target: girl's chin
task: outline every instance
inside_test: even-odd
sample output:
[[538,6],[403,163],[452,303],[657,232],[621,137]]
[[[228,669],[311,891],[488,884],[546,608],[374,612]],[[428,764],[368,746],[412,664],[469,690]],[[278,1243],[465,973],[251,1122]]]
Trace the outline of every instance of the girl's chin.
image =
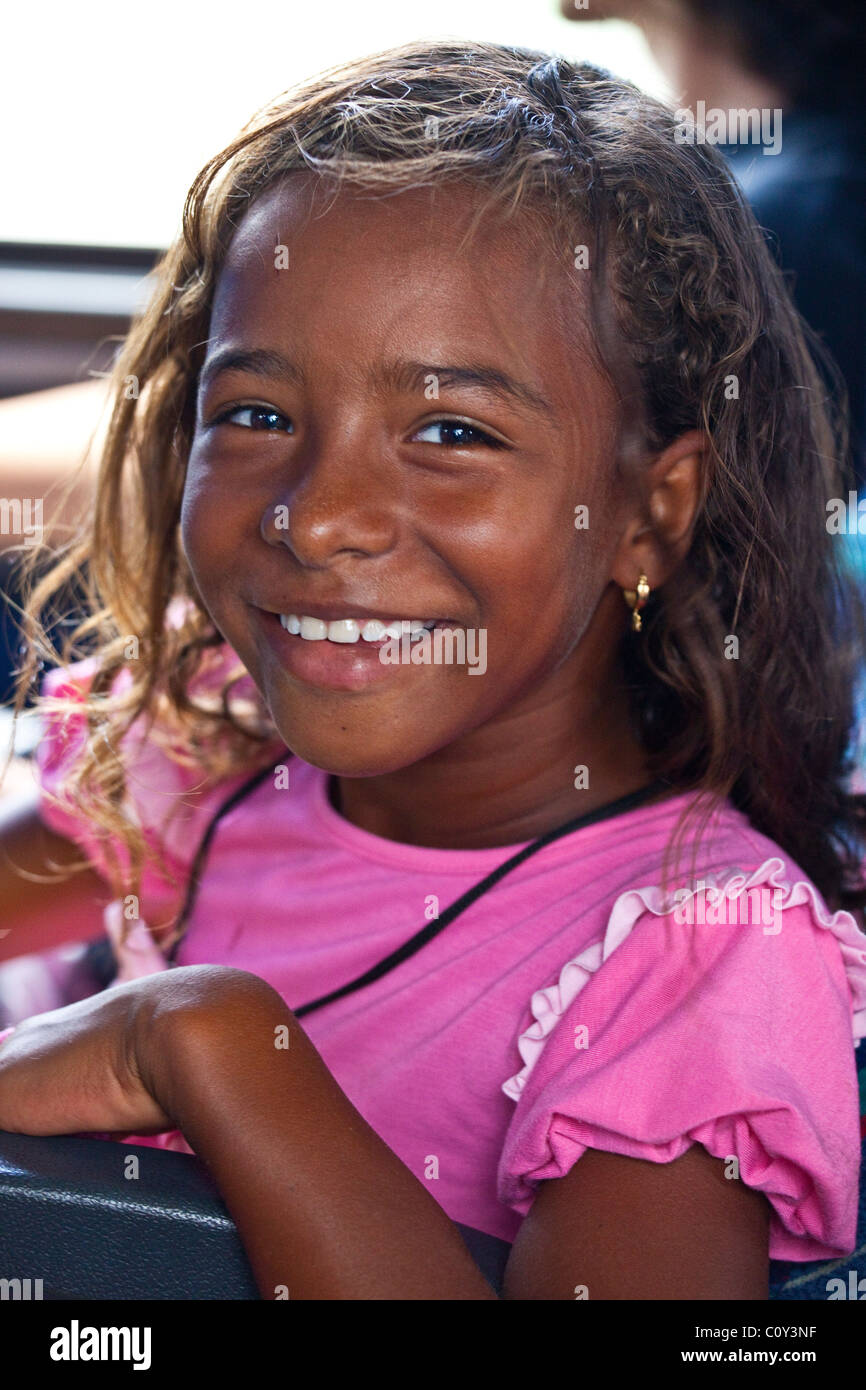
[[326,745],[317,739],[308,741],[296,736],[292,739],[285,738],[286,743],[301,760],[331,776],[351,778],[369,778],[391,774],[402,770],[422,760],[433,751],[426,746],[413,750],[404,743],[399,747],[393,747],[379,751],[364,747],[362,743],[353,747],[342,743],[338,748],[331,740]]

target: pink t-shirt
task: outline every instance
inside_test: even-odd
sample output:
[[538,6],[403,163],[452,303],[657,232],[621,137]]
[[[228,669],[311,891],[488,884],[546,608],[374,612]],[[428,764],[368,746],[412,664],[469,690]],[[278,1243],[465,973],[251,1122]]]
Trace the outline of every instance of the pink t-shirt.
[[[472,905],[420,951],[374,984],[310,1014],[302,1024],[348,1098],[454,1220],[512,1242],[542,1180],[565,1175],[588,1147],[668,1163],[697,1142],[717,1158],[738,1160],[740,1179],[765,1193],[772,1206],[770,1257],[794,1261],[845,1255],[854,1247],[860,1150],[854,1040],[866,1034],[866,940],[848,912],[831,912],[803,871],[729,803],[713,818],[702,839],[699,870],[678,902],[661,900],[662,854],[689,793],[576,830],[538,852]],[[227,964],[263,976],[293,1008],[343,985],[396,948],[521,846],[452,851],[403,845],[356,828],[330,806],[327,775],[293,757],[287,778],[267,778],[220,822],[177,964]],[[131,795],[142,824],[176,868],[188,868],[210,815],[244,777],[191,797],[184,790],[202,779],[172,763],[151,741],[135,746],[129,734]],[[50,717],[38,757],[43,787],[58,792],[80,721]],[[44,802],[44,821],[85,847],[97,868],[104,865],[102,847],[79,816]],[[87,683],[91,661],[47,676],[44,693]],[[142,891],[143,918],[165,900],[165,884],[149,873]],[[128,1140],[190,1150],[177,1135]],[[138,973],[164,966],[157,951]]]

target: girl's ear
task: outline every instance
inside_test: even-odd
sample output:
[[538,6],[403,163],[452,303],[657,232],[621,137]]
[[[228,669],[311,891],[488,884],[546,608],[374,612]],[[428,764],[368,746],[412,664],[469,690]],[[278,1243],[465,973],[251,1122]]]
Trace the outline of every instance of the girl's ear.
[[636,513],[628,520],[615,555],[610,578],[624,589],[635,589],[640,574],[645,574],[652,590],[659,587],[673,572],[687,553],[703,497],[706,457],[711,443],[704,432],[695,429],[682,435],[655,458],[647,471],[649,519],[642,513]]

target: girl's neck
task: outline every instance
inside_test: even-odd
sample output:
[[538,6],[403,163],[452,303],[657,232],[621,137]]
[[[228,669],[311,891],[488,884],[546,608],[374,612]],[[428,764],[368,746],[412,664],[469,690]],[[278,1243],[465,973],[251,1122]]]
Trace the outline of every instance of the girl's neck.
[[[412,766],[376,778],[333,778],[330,792],[332,803],[343,817],[358,828],[402,844],[445,849],[481,849],[522,843],[642,788],[654,780],[646,768],[646,754],[628,725],[623,699],[593,712],[590,729],[571,728],[567,739],[551,742],[548,720],[536,722],[532,712],[497,729],[488,728]],[[656,794],[651,801],[664,799],[673,792]]]

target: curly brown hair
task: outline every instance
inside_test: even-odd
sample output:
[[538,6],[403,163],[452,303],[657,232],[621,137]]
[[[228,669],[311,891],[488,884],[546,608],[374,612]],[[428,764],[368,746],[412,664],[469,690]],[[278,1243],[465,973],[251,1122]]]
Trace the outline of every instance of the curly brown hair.
[[[707,819],[721,799],[729,798],[809,875],[832,907],[859,911],[865,903],[866,798],[849,791],[856,669],[866,647],[866,612],[825,523],[828,500],[845,496],[850,477],[844,425],[833,419],[799,319],[752,215],[714,149],[677,142],[675,115],[631,85],[594,67],[524,49],[447,40],[408,45],[334,68],[269,104],[197,176],[186,200],[182,233],[160,263],[153,297],[127,337],[113,369],[113,411],[101,459],[94,512],[37,581],[38,551],[29,556],[24,618],[27,656],[16,689],[15,718],[33,694],[41,657],[61,664],[96,651],[99,669],[84,702],[89,734],[75,767],[74,796],[101,835],[119,837],[130,858],[127,874],[112,856],[115,892],[136,892],[148,846],[125,804],[126,775],[117,742],[140,716],[176,760],[201,769],[202,786],[265,766],[283,744],[261,699],[237,700],[238,666],[213,700],[194,697],[193,684],[223,643],[196,591],[180,543],[179,516],[215,285],[240,217],[264,191],[296,170],[388,191],[466,177],[485,189],[503,216],[530,211],[561,258],[581,226],[589,237],[594,331],[598,351],[622,402],[620,476],[642,501],[648,525],[647,459],[686,431],[701,427],[709,438],[700,509],[689,554],[645,609],[643,638],[622,648],[634,723],[649,754],[651,773],[682,790],[699,790],[691,810]],[[43,621],[45,606],[76,575],[84,585],[87,615],[57,650]],[[80,711],[79,702],[40,699],[37,708]],[[189,600],[182,622],[166,622],[170,602]],[[137,634],[142,659],[128,659],[129,634]],[[121,670],[128,672],[126,689],[113,688]]]

